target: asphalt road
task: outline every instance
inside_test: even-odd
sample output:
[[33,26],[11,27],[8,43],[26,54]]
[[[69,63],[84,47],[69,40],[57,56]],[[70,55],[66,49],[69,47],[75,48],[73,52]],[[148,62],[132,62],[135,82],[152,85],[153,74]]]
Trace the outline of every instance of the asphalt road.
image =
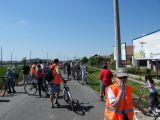
[[79,100],[79,103],[77,103],[75,112],[71,111],[70,107],[65,102],[61,96],[61,93],[60,95],[60,99],[59,101],[61,105],[61,107],[57,108],[51,108],[49,98],[39,97],[38,94],[34,96],[29,96],[26,94],[24,92],[23,86],[17,87],[16,88],[17,93],[15,94],[7,95],[4,97],[0,97],[0,120],[103,120],[104,104],[103,102],[98,101],[98,94],[93,90],[89,87],[85,85],[81,85],[78,81],[72,80],[68,82],[72,96],[75,100],[75,101]]

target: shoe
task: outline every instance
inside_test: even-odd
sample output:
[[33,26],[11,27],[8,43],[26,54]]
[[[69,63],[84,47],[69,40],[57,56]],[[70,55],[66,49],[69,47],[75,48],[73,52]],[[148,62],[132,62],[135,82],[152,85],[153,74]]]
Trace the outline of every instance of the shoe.
[[7,91],[9,95],[11,93],[13,93],[11,91]]
[[58,106],[56,107],[60,107],[61,106],[57,100],[55,104]]
[[15,91],[13,91],[13,93],[18,93]]
[[148,111],[151,115],[152,111],[151,106],[150,108],[149,106]]
[[99,97],[98,101],[104,101],[104,99],[100,98]]
[[160,113],[160,109],[157,109],[156,107],[155,112]]
[[52,104],[51,108],[55,108],[54,104],[53,106]]

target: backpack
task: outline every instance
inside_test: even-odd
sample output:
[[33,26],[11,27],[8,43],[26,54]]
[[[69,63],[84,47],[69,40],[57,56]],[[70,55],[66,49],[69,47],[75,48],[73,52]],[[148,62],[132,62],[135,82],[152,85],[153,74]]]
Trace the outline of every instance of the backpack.
[[48,70],[47,79],[48,82],[51,82],[54,78],[54,76],[52,70],[54,70],[55,67],[53,67],[53,68]]

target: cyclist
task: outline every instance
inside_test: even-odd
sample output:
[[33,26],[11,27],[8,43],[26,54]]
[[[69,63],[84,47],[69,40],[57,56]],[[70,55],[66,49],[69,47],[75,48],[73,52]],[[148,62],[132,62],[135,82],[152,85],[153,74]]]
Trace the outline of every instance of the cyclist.
[[37,82],[36,77],[36,67],[37,63],[35,62],[34,62],[31,67],[30,76],[32,77],[33,83],[36,83]]
[[[6,92],[11,93],[13,93],[11,92],[16,93],[14,86],[14,75],[11,69],[11,68],[8,67],[7,69],[7,73],[6,71],[5,76],[7,80],[7,85],[8,91]],[[11,90],[12,88],[12,92]]]
[[145,75],[145,79],[147,87],[150,93],[149,96],[149,106],[148,111],[151,112],[155,104],[156,108],[156,110],[155,108],[156,112],[160,113],[158,100],[157,95],[157,89],[155,88],[155,84],[153,78],[152,80],[151,72],[148,68],[147,70],[147,74]]
[[71,63],[69,62],[67,62],[67,70],[68,80],[70,80],[71,72]]
[[58,101],[58,95],[57,94],[60,89],[60,85],[62,81],[61,71],[59,65],[59,59],[55,59],[54,62],[54,64],[53,64],[51,69],[54,69],[52,71],[54,78],[53,79],[49,84],[49,89],[48,87],[50,96],[51,104],[51,108],[54,108],[55,107],[53,102],[55,98],[55,104],[57,104],[57,106],[61,106],[60,105]]
[[25,64],[24,65],[22,69],[23,71],[23,80],[24,80],[23,84],[28,83],[30,81],[30,77],[29,72],[30,74],[30,69],[29,65]]
[[83,62],[82,64],[81,67],[81,71],[82,77],[81,75],[82,79],[82,84],[86,84],[87,83],[86,79],[87,81],[86,76],[86,66]]
[[38,85],[39,95],[41,98],[41,90],[44,90],[43,83],[43,74],[44,76],[43,71],[40,64],[38,64],[37,67],[37,79]]

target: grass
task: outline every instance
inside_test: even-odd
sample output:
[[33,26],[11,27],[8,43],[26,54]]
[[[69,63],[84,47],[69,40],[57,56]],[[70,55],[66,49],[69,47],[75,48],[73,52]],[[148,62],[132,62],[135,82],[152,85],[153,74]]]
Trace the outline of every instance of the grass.
[[[100,70],[96,69],[97,68],[87,67],[87,75],[88,79],[91,84],[90,83],[91,89],[92,87],[95,91],[99,92],[100,90],[99,76]],[[128,85],[132,86],[133,90],[133,97],[138,96],[140,95],[140,91],[141,85],[138,83],[131,81],[128,79]],[[148,98],[149,92],[147,88],[144,88],[143,96],[145,96],[142,100],[145,106],[146,105],[148,104]],[[112,79],[113,83],[115,82],[115,78]],[[158,93],[160,92],[159,90]]]
[[[6,68],[5,67],[1,67],[0,70],[0,77],[3,77],[6,71]],[[2,79],[0,79],[0,86],[2,82]]]
[[[4,76],[7,70],[7,67],[13,67],[10,65],[4,65],[4,66],[0,68],[0,75],[1,77]],[[22,67],[22,65],[18,65],[19,71],[20,69],[19,76],[19,80],[17,81],[16,82],[17,85],[19,81],[20,82],[23,78]],[[0,84],[1,86],[2,79],[0,79]]]
[[91,84],[90,85],[94,90],[99,91],[100,91],[100,87],[99,78],[99,72],[100,72],[98,69],[94,69],[90,67],[87,67],[87,77],[89,81]]

